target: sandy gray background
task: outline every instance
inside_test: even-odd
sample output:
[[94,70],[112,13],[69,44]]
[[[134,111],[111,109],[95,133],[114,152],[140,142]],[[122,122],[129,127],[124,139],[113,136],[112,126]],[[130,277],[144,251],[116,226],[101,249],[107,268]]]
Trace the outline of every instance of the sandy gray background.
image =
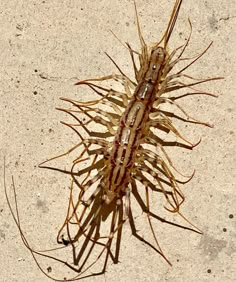
[[[45,248],[54,241],[65,211],[67,200],[69,179],[60,174],[36,168],[40,162],[69,148],[76,143],[76,135],[58,122],[67,117],[56,111],[54,107],[63,105],[59,97],[78,98],[85,95],[80,88],[73,86],[74,78],[82,79],[109,74],[117,70],[104,55],[104,51],[108,52],[128,74],[132,74],[132,67],[128,57],[128,53],[110,33],[109,28],[113,31],[124,41],[128,41],[137,49],[139,48],[135,22],[133,1],[103,1],[55,0],[35,1],[9,0],[1,1],[0,14],[0,74],[1,120],[0,124],[1,140],[0,165],[2,178],[3,174],[3,156],[6,156],[7,186],[10,190],[11,175],[15,176],[19,206],[23,227],[30,242],[37,248]],[[128,224],[121,249],[120,264],[116,265],[109,264],[108,271],[105,276],[90,278],[90,281],[200,281],[234,281],[236,260],[236,218],[235,167],[236,163],[235,136],[236,130],[235,73],[236,69],[235,44],[236,1],[232,0],[199,1],[185,0],[182,7],[174,35],[170,44],[171,49],[179,45],[188,34],[189,30],[186,18],[190,17],[193,27],[193,35],[188,55],[193,55],[204,49],[213,40],[213,46],[205,56],[188,71],[191,75],[200,77],[215,76],[226,76],[223,81],[209,83],[202,88],[220,95],[217,99],[206,97],[184,99],[184,108],[194,116],[215,124],[214,129],[198,126],[189,126],[187,135],[191,141],[202,137],[202,143],[190,153],[180,152],[172,157],[177,159],[177,166],[184,171],[189,172],[196,167],[196,176],[183,189],[187,199],[182,212],[205,232],[202,236],[157,222],[155,226],[163,248],[166,254],[173,264],[172,269],[158,255],[131,236]],[[1,182],[0,213],[0,281],[49,281],[38,269],[28,251],[23,245],[6,203]],[[153,42],[158,39],[165,28],[174,1],[166,0],[136,0],[144,35],[147,42]],[[146,225],[146,218],[139,212],[140,219]],[[151,232],[148,228],[140,231],[144,235]]]

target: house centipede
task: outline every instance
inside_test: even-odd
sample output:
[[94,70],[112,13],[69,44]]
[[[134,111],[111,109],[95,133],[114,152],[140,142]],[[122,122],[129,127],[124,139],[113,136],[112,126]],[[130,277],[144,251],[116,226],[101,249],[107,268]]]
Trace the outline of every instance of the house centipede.
[[[122,230],[126,221],[130,224],[132,235],[153,249],[171,265],[171,263],[162,250],[157,238],[151,219],[158,219],[171,224],[168,220],[163,219],[152,213],[150,205],[150,191],[154,192],[166,202],[164,209],[169,212],[179,214],[192,228],[185,228],[201,233],[181,212],[181,206],[186,198],[180,188],[180,184],[190,181],[194,173],[188,177],[186,181],[181,181],[176,177],[176,173],[182,175],[173,164],[164,146],[177,146],[191,150],[200,143],[194,144],[187,140],[174,125],[171,116],[161,108],[166,104],[177,107],[184,116],[183,121],[208,126],[212,125],[192,118],[175,100],[192,95],[206,95],[215,97],[217,95],[196,89],[195,86],[214,80],[222,79],[218,77],[201,79],[195,79],[184,72],[204,55],[211,45],[193,58],[187,59],[183,57],[191,38],[192,26],[189,19],[190,33],[185,43],[169,53],[168,46],[183,0],[176,0],[165,32],[161,40],[148,47],[142,35],[137,9],[134,1],[138,34],[141,47],[141,52],[134,51],[129,43],[122,43],[129,53],[134,71],[134,79],[129,78],[109,55],[107,55],[117,68],[118,73],[97,78],[79,81],[75,85],[79,86],[83,85],[87,87],[97,95],[97,99],[84,102],[65,98],[60,99],[69,104],[71,108],[58,108],[58,110],[65,113],[73,119],[74,123],[61,122],[66,126],[72,129],[77,135],[80,141],[66,152],[41,163],[39,167],[53,170],[69,175],[71,179],[69,201],[65,219],[57,235],[57,241],[62,247],[53,249],[63,251],[70,249],[72,263],[42,251],[38,251],[31,248],[22,230],[19,218],[14,181],[13,186],[15,201],[15,213],[10,202],[5,185],[5,191],[8,203],[24,244],[28,248],[41,271],[50,278],[56,281],[73,281],[92,276],[105,273],[109,259],[114,263],[118,263],[120,249]],[[135,224],[135,218],[132,212],[131,196],[137,202],[147,219],[155,244],[151,244],[138,234]],[[53,277],[38,263],[38,256],[52,260],[72,270],[73,276],[61,279]],[[72,154],[76,155],[69,170],[47,165],[47,163]],[[179,141],[167,142],[157,135],[157,130],[167,134],[171,132]],[[102,83],[114,81],[122,86],[123,91],[113,88],[109,88]],[[97,124],[105,128],[105,133],[91,131],[88,127],[92,124]],[[95,267],[102,257],[104,258],[101,271],[90,274],[86,274]],[[190,60],[182,69],[174,72],[176,66],[180,62]],[[188,89],[184,94],[177,95],[178,91]],[[80,115],[85,117],[85,121],[81,120]],[[145,196],[141,198],[141,189]],[[182,82],[185,78],[189,82]]]

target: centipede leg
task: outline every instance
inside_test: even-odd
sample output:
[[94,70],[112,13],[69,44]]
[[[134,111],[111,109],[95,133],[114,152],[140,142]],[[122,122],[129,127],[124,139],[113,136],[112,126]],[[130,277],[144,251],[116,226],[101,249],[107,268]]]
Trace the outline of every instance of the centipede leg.
[[153,237],[159,250],[160,250],[160,252],[169,265],[173,266],[172,265],[165,255],[164,254],[161,247],[160,248],[160,244],[159,244],[155,233],[153,227],[150,216],[150,210],[149,197],[148,188],[146,185],[145,189],[146,193],[146,205],[147,209],[146,213],[151,231],[153,235]]
[[[153,146],[154,150],[157,150],[155,149],[160,147],[158,146],[168,147],[166,146],[172,147],[174,146],[179,147],[190,150],[191,150],[195,147],[189,145],[184,142],[184,143],[176,141],[166,141],[159,137],[158,136],[156,133],[155,135],[153,131],[150,127],[149,134],[146,138],[146,143],[152,146]],[[194,144],[196,146],[201,142],[201,138],[198,143]]]
[[180,180],[175,177],[171,171],[168,166],[169,162],[167,158],[168,164],[164,161],[164,159],[153,152],[149,150],[145,149],[142,154],[142,158],[151,165],[154,170],[155,168],[155,171],[159,171],[168,179],[172,179],[176,184],[177,186],[177,183],[185,184],[187,183],[193,178],[195,171],[193,171],[192,175],[188,176],[184,175],[181,173],[172,165],[172,169],[173,167],[178,173],[179,174],[184,177],[188,179],[184,181],[182,181]]
[[43,166],[44,164],[48,162],[56,159],[67,155],[76,149],[83,144],[83,142],[79,142],[81,143],[77,144],[70,149],[64,153],[57,156],[49,159],[45,161],[44,161],[38,165],[40,168],[47,168],[47,166]]
[[[108,260],[109,256],[113,259],[116,264],[118,260],[116,256],[120,253],[117,249],[115,257],[112,255],[111,250],[111,245],[115,234],[121,230],[123,223],[121,208],[122,202],[118,202],[120,203],[115,203],[116,207],[114,211],[113,209],[111,223],[110,227],[110,231],[108,236],[100,236],[99,232],[96,232],[97,236],[93,239],[94,241],[91,248],[90,249],[79,270],[82,272],[78,275],[80,276],[97,263],[97,262],[101,257],[106,250],[106,252],[105,259],[103,268],[101,272],[97,273],[93,273],[92,275],[98,275],[104,273],[106,270]],[[92,251],[92,248],[96,245],[94,244],[98,244],[104,247],[102,249],[101,251],[95,260],[88,266],[84,269],[83,268],[88,258]],[[86,244],[83,244],[84,248],[87,246],[88,242],[92,236],[91,230],[96,226],[101,223],[102,212],[105,212],[100,209],[99,213],[96,216],[96,220],[93,220],[92,223],[91,228],[89,228],[90,232],[89,232]],[[97,242],[99,241],[97,240],[103,239],[105,238],[109,238],[105,244]],[[117,244],[116,248],[119,248],[120,244]],[[85,253],[83,249],[81,254]],[[79,260],[79,255],[78,258]]]
[[[139,231],[136,228],[133,215],[132,210],[130,210],[129,217],[129,223],[131,228],[132,234],[136,238],[150,247],[156,252],[159,254],[171,265],[171,264],[167,258],[165,256],[161,250],[159,244],[157,243],[158,248],[157,248],[143,237],[138,234]],[[132,183],[132,193],[134,196],[136,200],[145,214],[149,214],[149,218],[151,216],[156,218],[166,223],[172,224],[172,223],[167,221],[164,219],[157,216],[152,215],[149,210],[149,208],[145,204],[141,198],[137,190],[137,187],[134,181]],[[156,237],[157,236],[154,236],[154,241]]]
[[134,70],[136,81],[139,81],[138,70],[138,69],[135,62],[134,56],[134,52],[129,43],[126,43],[127,46],[130,54]]
[[57,108],[59,110],[67,113],[76,119],[76,120],[80,122],[78,124],[74,124],[70,123],[70,124],[63,122],[63,124],[64,124],[71,127],[77,127],[82,126],[86,131],[89,130],[85,127],[88,125],[92,122],[95,122],[100,123],[107,127],[108,127],[109,131],[111,131],[113,135],[114,133],[114,131],[111,126],[109,122],[105,120],[101,117],[97,116],[91,116],[88,112],[90,111],[81,111],[90,118],[89,119],[89,120],[85,122],[81,122],[70,110]]
[[[102,98],[98,100],[94,100],[86,102],[82,102],[66,98],[61,98],[61,99],[70,103],[76,107],[91,106],[98,104],[100,102],[106,101],[110,101],[114,102],[115,97],[120,99],[123,101],[116,101],[118,105],[124,108],[128,105],[128,101],[132,95],[130,91],[128,86],[124,89],[128,90],[124,92],[117,91],[113,89],[109,88],[102,87],[96,84],[89,82],[85,82],[80,84],[84,84],[89,87],[97,94],[100,96],[102,96]],[[107,93],[108,94],[104,94],[100,91],[103,91]]]
[[[162,152],[168,163],[178,174],[186,178],[189,178],[185,181],[182,181],[178,180],[177,182],[184,184],[189,182],[193,177],[195,173],[195,169],[191,175],[185,175],[176,168],[168,155],[162,144],[155,142],[154,144],[152,143],[156,147],[155,150],[160,149],[161,153]],[[147,152],[151,152],[151,154],[155,154],[156,156],[155,152],[145,149],[141,146],[140,146],[143,153],[146,150],[147,154],[145,154],[144,158],[145,160],[146,158],[145,156],[150,157],[149,153]],[[155,163],[153,159],[152,161],[152,165],[156,166],[156,161]],[[161,156],[156,155],[159,157]],[[149,138],[148,141],[150,141]],[[166,165],[168,166],[167,163]]]
[[162,115],[162,117],[157,118],[150,121],[150,126],[156,128],[160,127],[158,126],[164,127],[175,134],[178,137],[187,143],[191,146],[194,147],[195,145],[182,136],[176,128],[175,128],[170,119],[169,120],[166,116]]
[[188,119],[187,118],[186,122],[193,121],[195,122],[193,123],[204,125],[209,127],[213,127],[212,125],[206,122],[201,121],[189,115],[177,102],[172,100],[173,99],[165,98],[160,98],[160,103],[165,102],[163,103],[167,102],[171,104],[176,106]]
[[[167,202],[172,208],[172,210],[166,207],[164,208],[171,212],[176,213],[174,212],[178,212],[180,206],[183,202],[184,201],[184,197],[180,191],[176,183],[173,179],[170,178],[169,180],[171,184],[171,186],[173,190],[173,194],[169,195],[168,194],[165,188],[161,182],[158,173],[155,172],[148,167],[143,165],[141,165],[140,170],[141,171],[148,173],[151,177],[152,176],[157,183],[159,187],[162,191],[165,198]],[[170,197],[171,195],[171,199]],[[180,200],[179,198],[180,196]]]

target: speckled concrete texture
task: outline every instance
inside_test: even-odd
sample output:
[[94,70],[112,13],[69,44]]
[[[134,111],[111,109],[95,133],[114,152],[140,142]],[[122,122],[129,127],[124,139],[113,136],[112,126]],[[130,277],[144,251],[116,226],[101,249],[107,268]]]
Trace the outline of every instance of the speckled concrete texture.
[[[0,43],[0,97],[1,115],[0,130],[1,134],[0,171],[3,180],[3,157],[6,157],[6,182],[12,203],[14,202],[11,184],[11,175],[14,175],[22,227],[29,241],[35,249],[46,249],[55,243],[57,232],[66,213],[70,181],[68,177],[58,173],[37,168],[39,163],[68,149],[77,143],[75,134],[59,122],[67,116],[54,109],[64,105],[58,98],[89,99],[90,94],[83,89],[73,85],[76,80],[102,76],[116,72],[116,68],[103,52],[108,52],[128,75],[133,76],[132,67],[127,50],[113,36],[109,30],[113,31],[122,41],[130,43],[135,50],[139,48],[133,1],[129,0],[120,1],[40,0],[41,1],[3,0],[0,7],[0,24],[1,28]],[[236,9],[235,0],[210,0],[184,0],[174,33],[169,45],[171,50],[182,44],[189,33],[188,17],[193,27],[192,39],[186,54],[190,57],[202,51],[213,41],[212,47],[201,59],[188,70],[188,74],[195,77],[205,77],[224,76],[224,80],[208,82],[201,89],[217,94],[219,98],[205,97],[191,97],[183,99],[181,104],[190,115],[215,125],[213,129],[198,125],[179,123],[188,139],[194,142],[201,138],[201,143],[189,153],[179,148],[172,148],[172,157],[176,166],[187,175],[196,169],[195,177],[182,188],[186,199],[182,210],[183,214],[205,233],[201,235],[156,221],[153,222],[157,236],[165,253],[174,266],[169,266],[158,254],[131,235],[129,224],[125,225],[120,254],[120,263],[116,265],[109,262],[106,274],[89,278],[87,281],[203,281],[235,281],[236,273],[236,194],[235,190],[236,162],[236,148],[235,144],[236,124],[235,80],[236,66],[235,37]],[[50,280],[41,273],[29,252],[22,243],[18,230],[12,219],[4,194],[3,181],[1,185],[0,212],[0,281],[46,282]],[[165,28],[175,0],[136,0],[144,37],[149,44],[158,40]],[[139,235],[152,240],[151,232],[144,214],[138,209],[136,216],[139,226]],[[180,224],[187,225],[184,221],[176,215],[168,214],[168,219]],[[58,269],[58,274],[62,278],[67,275]]]

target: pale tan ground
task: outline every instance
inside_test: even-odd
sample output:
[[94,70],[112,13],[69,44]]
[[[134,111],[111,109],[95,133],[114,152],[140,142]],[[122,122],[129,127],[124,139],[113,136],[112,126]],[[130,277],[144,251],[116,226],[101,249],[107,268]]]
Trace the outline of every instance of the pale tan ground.
[[[22,227],[34,247],[44,249],[54,242],[59,227],[65,214],[68,191],[69,179],[59,173],[40,169],[36,166],[47,158],[63,152],[77,142],[75,134],[58,121],[66,120],[67,116],[55,110],[56,106],[63,106],[63,102],[59,100],[61,96],[79,99],[83,96],[83,90],[73,85],[75,76],[79,79],[102,76],[117,71],[105,55],[104,51],[108,52],[129,75],[133,73],[127,50],[110,34],[109,29],[115,32],[119,38],[130,43],[137,49],[139,48],[132,1],[112,1],[48,0],[42,1],[2,0],[1,4],[0,23],[1,28],[0,45],[0,74],[1,116],[0,129],[1,135],[0,172],[3,180],[3,156],[6,156],[6,173],[7,187],[11,194],[11,174],[15,179]],[[202,143],[190,153],[176,148],[171,151],[177,167],[189,174],[195,167],[196,175],[183,189],[187,199],[182,212],[205,232],[203,236],[158,222],[154,226],[161,244],[174,267],[170,267],[159,255],[136,239],[130,236],[129,225],[125,226],[121,249],[120,262],[117,266],[109,263],[106,275],[87,279],[91,281],[191,281],[235,281],[236,249],[236,194],[235,190],[236,162],[235,138],[236,130],[235,68],[236,63],[235,50],[236,39],[235,32],[236,10],[235,1],[184,0],[173,38],[170,43],[170,48],[174,48],[182,43],[189,33],[188,16],[193,24],[193,35],[188,54],[193,55],[201,51],[212,41],[215,41],[209,52],[187,72],[195,77],[224,76],[224,80],[209,83],[202,88],[220,95],[217,99],[206,97],[183,99],[182,104],[191,115],[215,125],[213,129],[202,126],[188,125],[186,134],[190,140],[196,141],[201,137]],[[1,187],[0,210],[0,281],[50,281],[38,269],[30,254],[23,244],[9,211],[4,194],[2,180]],[[164,31],[174,0],[136,0],[146,42],[155,42]],[[140,235],[152,238],[145,217],[139,209],[137,216],[141,224]],[[169,219],[177,218],[170,214]]]

